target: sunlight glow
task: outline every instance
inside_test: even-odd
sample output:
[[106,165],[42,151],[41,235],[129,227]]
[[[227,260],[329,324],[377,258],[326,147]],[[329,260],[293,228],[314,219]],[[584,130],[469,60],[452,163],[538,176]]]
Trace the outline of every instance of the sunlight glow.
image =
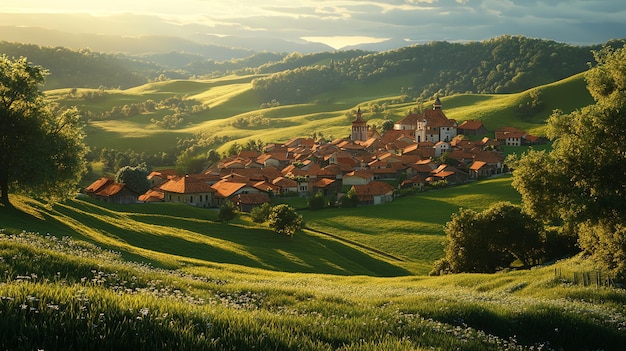
[[340,49],[348,46],[360,44],[371,43],[379,43],[387,40],[391,38],[381,38],[361,36],[308,36],[306,37],[301,37],[301,39],[313,42],[317,42],[325,44],[334,48],[335,49]]

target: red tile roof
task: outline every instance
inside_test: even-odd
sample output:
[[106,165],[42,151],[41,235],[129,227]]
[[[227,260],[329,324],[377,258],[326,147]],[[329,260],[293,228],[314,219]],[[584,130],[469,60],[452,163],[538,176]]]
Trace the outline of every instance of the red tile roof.
[[238,183],[224,180],[214,184],[210,187],[215,190],[217,196],[227,198],[231,196],[246,186],[248,184],[242,183]]
[[393,192],[394,189],[393,186],[387,183],[379,181],[373,181],[368,184],[364,185],[354,185],[353,188],[357,196],[369,196],[386,195]]
[[374,174],[370,172],[363,170],[355,170],[353,171],[348,173],[343,177],[359,177],[365,179],[369,179],[373,178]]
[[336,180],[327,178],[323,178],[313,184],[312,186],[318,188],[324,188],[336,182]]
[[184,176],[186,177],[173,178],[164,183],[160,187],[160,189],[167,192],[182,194],[211,193],[215,191],[213,189],[203,178],[196,178],[192,176]]
[[475,120],[466,120],[457,128],[461,129],[472,130],[477,130],[485,126],[483,124],[481,121]]
[[101,177],[101,178],[95,181],[85,189],[85,192],[90,193],[95,193],[110,182],[113,182],[113,179],[106,177]]
[[256,194],[238,194],[235,198],[235,202],[239,205],[258,205],[269,202],[269,195],[266,193],[258,193]]
[[125,184],[116,182],[112,179],[107,177],[102,177],[94,182],[85,189],[86,193],[98,196],[107,197],[114,196],[125,188],[130,191],[134,192],[132,189],[125,187]]
[[138,200],[142,202],[163,202],[164,200],[164,192],[157,188],[158,189],[151,189],[146,192],[146,193],[139,196]]

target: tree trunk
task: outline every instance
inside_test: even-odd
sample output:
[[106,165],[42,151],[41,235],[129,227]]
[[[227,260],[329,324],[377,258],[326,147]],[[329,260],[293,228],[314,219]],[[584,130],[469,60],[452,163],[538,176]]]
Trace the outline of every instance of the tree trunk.
[[8,178],[8,171],[4,169],[0,169],[0,201],[3,205],[8,206],[10,205],[9,199]]

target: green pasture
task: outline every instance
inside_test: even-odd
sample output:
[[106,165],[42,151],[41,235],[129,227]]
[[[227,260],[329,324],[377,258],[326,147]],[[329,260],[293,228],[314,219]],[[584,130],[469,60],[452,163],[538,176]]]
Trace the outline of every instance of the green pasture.
[[389,204],[343,209],[335,208],[316,211],[306,210],[301,211],[308,227],[320,232],[303,231],[291,238],[280,237],[265,226],[253,223],[246,214],[228,224],[216,222],[217,210],[170,203],[122,205],[107,204],[82,197],[50,207],[35,200],[17,196],[13,198],[14,208],[0,208],[0,221],[5,228],[17,231],[24,230],[72,237],[94,243],[123,253],[126,257],[151,263],[161,267],[180,267],[185,265],[230,264],[276,271],[319,273],[346,275],[395,276],[413,274],[427,274],[443,252],[443,226],[460,207],[482,210],[494,201],[510,201],[519,204],[519,197],[510,184],[510,177],[502,177],[395,199]]
[[335,208],[313,211],[301,211],[307,226],[320,231],[330,233],[380,250],[403,259],[410,270],[418,274],[427,274],[432,268],[433,261],[443,256],[444,240],[443,226],[461,207],[482,211],[496,201],[507,201],[517,204],[521,203],[521,196],[512,188],[510,175],[443,189],[429,191],[410,196],[397,198],[392,202],[383,204],[344,209]]
[[94,243],[123,253],[125,257],[148,262],[161,267],[180,267],[186,265],[231,264],[277,271],[320,273],[347,275],[359,274],[377,276],[408,275],[409,271],[375,252],[369,252],[326,236],[302,231],[292,238],[280,236],[262,225],[256,225],[244,216],[240,220],[227,224],[216,222],[217,211],[213,209],[202,209],[180,204],[161,204],[111,205],[82,198],[55,205],[50,208],[34,200],[14,197],[15,208],[0,208],[0,217],[3,227],[15,231],[24,230],[72,237]]

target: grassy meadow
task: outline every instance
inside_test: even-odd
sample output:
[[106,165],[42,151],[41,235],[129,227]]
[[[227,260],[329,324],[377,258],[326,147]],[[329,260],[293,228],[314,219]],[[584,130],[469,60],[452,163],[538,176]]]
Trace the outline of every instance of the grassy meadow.
[[[436,277],[413,276],[386,278],[278,272],[234,265],[185,266],[177,270],[165,270],[127,262],[116,253],[67,238],[27,233],[12,234],[4,230],[0,234],[0,315],[0,348],[22,350],[44,349],[49,350],[77,349],[194,350],[271,349],[290,350],[513,350],[592,349],[619,350],[626,339],[626,318],[623,313],[626,295],[622,290],[576,285],[567,277],[568,270],[594,270],[588,262],[572,259],[537,269],[488,275],[465,274]],[[554,275],[555,266],[564,271],[563,276]]]
[[273,271],[351,275],[385,276],[424,275],[431,270],[433,262],[443,255],[443,226],[460,207],[482,210],[494,201],[510,201],[518,204],[521,198],[510,185],[511,177],[505,176],[440,190],[436,190],[399,198],[388,204],[343,209],[301,210],[308,229],[289,239],[278,236],[265,225],[252,222],[246,214],[227,224],[216,222],[217,210],[169,203],[122,205],[108,204],[83,197],[50,206],[26,197],[13,197],[14,208],[1,208],[0,222],[5,229],[14,232],[24,230],[69,237],[90,242],[120,252],[126,258],[150,263],[158,267],[176,269],[189,265],[232,264]]

